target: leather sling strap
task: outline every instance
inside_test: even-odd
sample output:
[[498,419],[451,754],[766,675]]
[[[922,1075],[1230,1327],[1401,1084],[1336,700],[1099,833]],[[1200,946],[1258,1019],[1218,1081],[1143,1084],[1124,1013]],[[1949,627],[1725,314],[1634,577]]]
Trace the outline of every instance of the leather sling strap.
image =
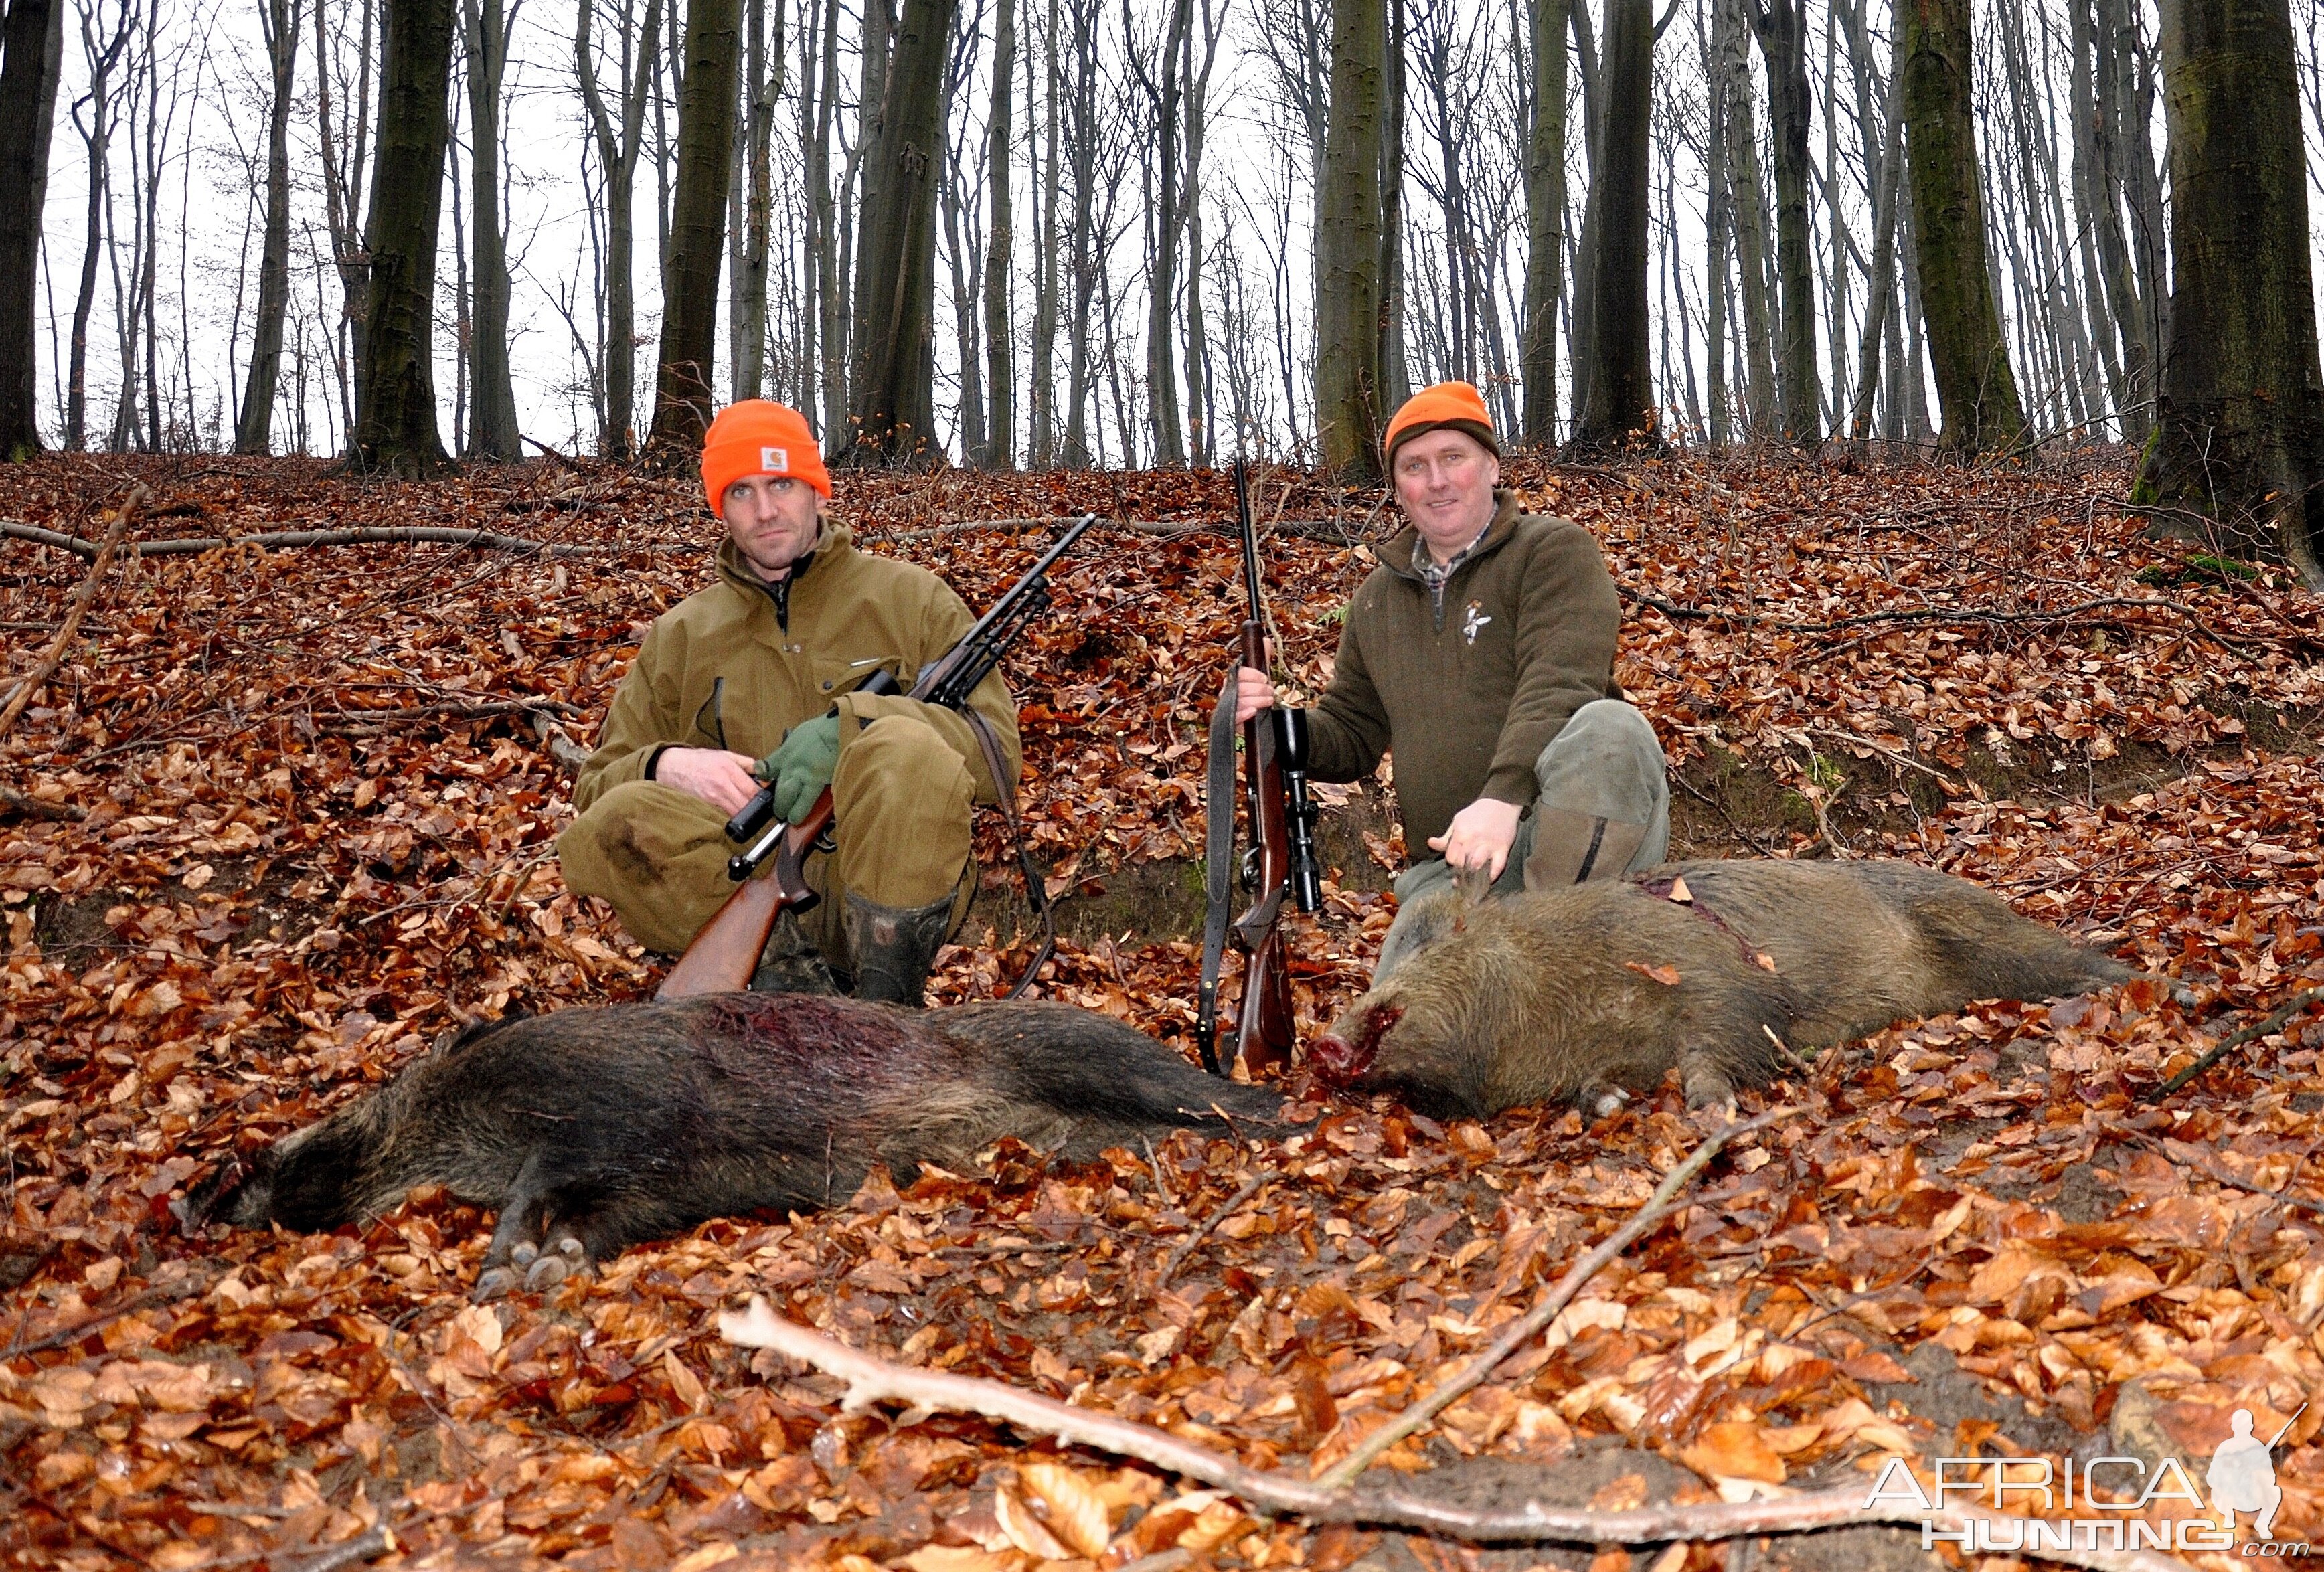
[[1017,808],[1015,786],[1006,767],[1004,753],[990,721],[972,706],[964,705],[959,711],[977,741],[995,787],[1000,807],[1011,833],[1030,908],[1043,921],[1044,941],[1006,999],[1016,1000],[1031,986],[1041,966],[1054,955],[1056,939],[1054,906],[1032,861],[1026,836]]

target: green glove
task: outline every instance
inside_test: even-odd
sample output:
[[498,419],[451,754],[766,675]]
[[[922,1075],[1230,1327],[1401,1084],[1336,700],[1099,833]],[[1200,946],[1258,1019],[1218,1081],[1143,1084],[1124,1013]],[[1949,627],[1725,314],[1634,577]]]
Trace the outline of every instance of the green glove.
[[837,715],[826,715],[795,727],[776,749],[754,767],[753,774],[774,787],[774,807],[779,819],[787,823],[798,823],[831,783],[840,749],[840,723]]

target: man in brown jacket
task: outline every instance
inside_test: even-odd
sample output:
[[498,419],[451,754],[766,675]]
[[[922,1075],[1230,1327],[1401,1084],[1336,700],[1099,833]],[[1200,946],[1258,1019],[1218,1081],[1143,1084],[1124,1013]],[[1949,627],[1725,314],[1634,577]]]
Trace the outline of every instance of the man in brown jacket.
[[[762,400],[724,409],[706,433],[703,462],[706,496],[727,527],[715,582],[654,621],[622,685],[574,794],[579,816],[559,839],[558,850],[568,888],[605,898],[649,949],[681,953],[731,893],[724,824],[765,782],[774,786],[779,816],[795,821],[827,786],[834,795],[835,853],[807,860],[807,880],[825,898],[802,919],[785,915],[752,986],[825,990],[852,977],[855,997],[918,1006],[934,954],[965,915],[975,880],[970,824],[972,803],[998,801],[999,786],[964,715],[899,694],[870,695],[853,691],[881,667],[907,687],[974,622],[960,598],[927,569],[856,551],[846,529],[825,516],[831,482],[803,417]],[[1014,704],[995,671],[972,693],[971,706],[988,722],[1012,786],[1020,765]]]
[[[1382,446],[1406,528],[1388,542],[1347,609],[1331,686],[1310,713],[1311,776],[1324,782],[1361,779],[1392,749],[1399,809],[1413,864],[1396,882],[1402,907],[1461,869],[1481,866],[1498,895],[1617,877],[1659,862],[1669,841],[1666,762],[1649,723],[1621,698],[1611,672],[1619,619],[1619,600],[1595,539],[1571,520],[1519,514],[1516,494],[1499,489],[1499,450],[1488,409],[1473,386],[1452,382],[1417,392],[1391,418]],[[1239,722],[1276,702],[1265,673],[1245,666],[1239,675]],[[1400,919],[1385,939],[1376,979],[1401,962],[1414,937]]]

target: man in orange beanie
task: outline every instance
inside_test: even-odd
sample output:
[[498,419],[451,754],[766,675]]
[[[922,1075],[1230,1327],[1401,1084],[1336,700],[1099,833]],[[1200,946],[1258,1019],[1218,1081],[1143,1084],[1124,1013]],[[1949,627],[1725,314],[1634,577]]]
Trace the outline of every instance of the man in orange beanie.
[[[724,823],[767,782],[784,820],[798,817],[827,786],[834,795],[835,854],[808,860],[808,880],[825,898],[803,918],[783,917],[753,987],[826,991],[851,979],[855,997],[918,1006],[935,952],[965,914],[976,877],[970,836],[971,804],[997,802],[1000,787],[964,716],[906,696],[854,691],[883,667],[906,689],[974,622],[960,598],[927,569],[861,552],[825,510],[833,487],[816,439],[798,412],[761,399],[732,404],[708,427],[702,459],[706,500],[726,526],[715,582],[657,620],[644,639],[574,790],[577,817],[557,848],[568,888],[605,898],[649,949],[681,953],[729,895]],[[990,723],[1012,786],[1020,764],[1014,704],[995,671],[971,695],[971,705]]]
[[[1331,685],[1309,716],[1311,777],[1326,782],[1362,779],[1393,749],[1396,788],[1408,850],[1427,849],[1397,881],[1400,909],[1373,975],[1382,979],[1419,942],[1419,930],[1403,922],[1419,895],[1472,866],[1488,874],[1496,895],[1617,877],[1661,860],[1669,841],[1666,762],[1649,723],[1622,699],[1612,674],[1620,602],[1596,541],[1575,522],[1520,514],[1517,494],[1500,488],[1499,447],[1488,408],[1473,385],[1447,382],[1416,392],[1391,418],[1382,446],[1405,529],[1388,541],[1347,608]],[[1247,666],[1239,673],[1238,721],[1276,702],[1267,674]]]

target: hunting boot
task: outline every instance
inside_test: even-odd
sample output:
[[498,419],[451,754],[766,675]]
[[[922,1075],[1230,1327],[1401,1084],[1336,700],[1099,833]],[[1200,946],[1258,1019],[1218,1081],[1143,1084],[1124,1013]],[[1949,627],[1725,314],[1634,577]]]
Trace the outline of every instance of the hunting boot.
[[780,915],[749,984],[751,991],[833,996],[839,991],[831,970],[815,943],[801,931],[793,913],[786,910]]
[[843,928],[855,968],[855,998],[921,1007],[928,970],[949,930],[955,898],[950,895],[919,908],[899,909],[882,906],[851,890],[846,896]]

